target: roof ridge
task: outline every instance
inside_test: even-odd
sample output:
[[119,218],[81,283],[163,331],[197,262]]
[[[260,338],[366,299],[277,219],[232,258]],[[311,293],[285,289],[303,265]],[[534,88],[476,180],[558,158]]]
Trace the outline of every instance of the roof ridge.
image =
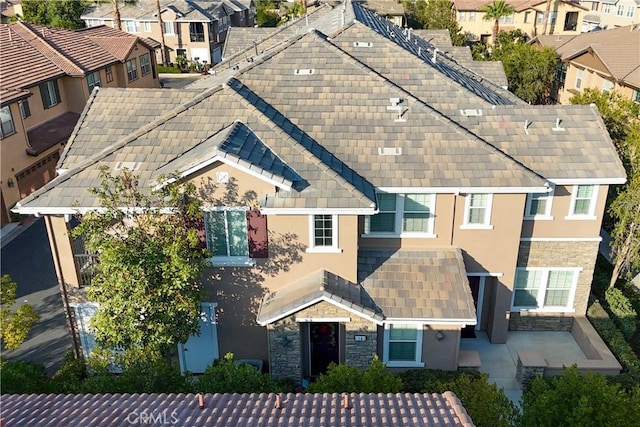
[[[61,53],[50,44],[49,41],[39,35],[35,29],[31,28],[32,24],[22,21],[18,21],[15,25],[19,25],[23,28],[30,34],[34,37],[45,47],[48,52],[54,54],[64,62],[65,62],[69,65],[79,73],[84,75],[84,70],[72,60],[65,55]],[[39,46],[33,44],[28,40],[27,40],[22,37],[25,41],[27,43],[44,55],[48,58],[48,55],[42,51]],[[52,29],[46,26],[42,26],[42,30],[45,31],[45,29],[51,31],[60,29]],[[60,69],[66,73],[62,68]],[[50,60],[51,62],[55,64],[54,62]]]

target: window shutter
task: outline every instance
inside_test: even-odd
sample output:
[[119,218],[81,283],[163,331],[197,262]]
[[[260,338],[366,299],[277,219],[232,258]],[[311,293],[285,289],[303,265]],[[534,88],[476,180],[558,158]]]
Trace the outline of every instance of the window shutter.
[[247,211],[247,226],[248,232],[249,254],[250,258],[268,258],[268,240],[267,217],[266,215],[262,215],[259,211]]
[[187,228],[196,230],[197,235],[200,243],[199,248],[202,249],[206,249],[206,234],[205,229],[204,216],[200,216],[192,218],[185,220]]
[[46,109],[50,106],[48,94],[48,88],[46,83],[44,83],[39,85],[40,92],[43,106],[44,109]]

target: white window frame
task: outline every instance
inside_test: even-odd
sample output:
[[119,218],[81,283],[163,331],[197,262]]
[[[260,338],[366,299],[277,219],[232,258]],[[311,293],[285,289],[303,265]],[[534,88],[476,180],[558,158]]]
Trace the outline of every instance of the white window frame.
[[576,75],[575,88],[577,89],[581,89],[584,77],[584,69],[580,68],[577,68]]
[[25,119],[31,116],[29,101],[28,99],[24,99],[18,103],[21,115],[22,118]]
[[[138,79],[137,62],[136,58],[132,58],[126,62],[127,75],[128,77],[128,82],[132,82]],[[133,63],[133,66],[129,65]]]
[[636,6],[634,5],[628,5],[626,11],[626,17],[629,18],[633,18],[635,13],[635,10]]
[[135,20],[123,20],[122,23],[124,28],[126,32],[131,33],[140,33],[140,29],[139,22]]
[[603,7],[602,12],[605,14],[611,14],[612,6],[611,4],[606,3],[602,5],[604,6]]
[[458,19],[461,23],[462,22],[466,20],[466,12],[464,11],[458,11],[459,15]]
[[617,4],[616,15],[617,17],[621,17],[624,16],[625,12],[625,6],[621,4],[619,4],[618,6]]
[[[4,138],[16,133],[15,124],[12,117],[11,110],[9,105],[5,106],[0,108],[0,110],[6,115],[4,116],[9,118],[0,122],[0,138]],[[5,123],[10,124],[11,129],[5,129]]]
[[[388,367],[404,367],[415,368],[424,367],[424,363],[422,360],[423,324],[419,323],[413,323],[395,322],[393,323],[385,323],[384,328],[383,362]],[[417,331],[415,357],[413,361],[389,360],[389,353],[390,335],[391,325],[404,326],[411,328],[415,328]]]
[[636,89],[633,89],[632,94],[632,98],[631,96],[632,101],[636,103],[636,104],[640,104],[640,90]]
[[[525,213],[524,220],[552,220],[555,218],[551,215],[554,192],[554,190],[548,193],[531,193],[527,194]],[[544,200],[546,203],[545,208],[545,212],[542,214],[531,214],[531,209],[533,200],[535,195],[540,195],[543,194],[545,195],[535,198],[538,200]]]
[[[495,228],[491,224],[491,219],[493,200],[493,193],[470,193],[465,196],[465,204],[463,224],[460,228],[463,229],[491,229]],[[481,195],[486,194],[487,196],[487,203],[485,207],[483,207],[485,210],[484,223],[469,223],[470,212],[472,208],[471,205],[471,200],[472,196],[477,195]],[[474,209],[480,207],[473,207]]]
[[[580,273],[584,269],[580,267],[517,267],[513,287],[511,303],[511,311],[534,312],[554,312],[571,313],[575,312],[574,306],[575,294]],[[549,284],[549,276],[552,271],[572,272],[573,275],[566,306],[545,306],[544,303]],[[520,271],[541,272],[540,284],[538,282],[538,294],[536,297],[537,307],[519,306],[514,305],[515,302],[517,278]]]
[[338,220],[338,215],[331,215],[332,245],[328,246],[318,245],[315,244],[315,216],[328,215],[330,214],[319,214],[317,215],[309,215],[309,242],[308,247],[306,250],[307,253],[341,253],[342,249],[339,248]]
[[[173,21],[163,21],[163,27],[162,31],[164,32],[164,35],[168,35],[172,36],[175,35],[175,22]],[[168,27],[170,30],[170,32],[167,32]]]
[[56,90],[57,86],[57,80],[50,80],[39,85],[39,88],[42,92],[42,87],[46,85],[47,92],[48,94],[47,105],[43,104],[43,108],[46,109],[51,108],[59,104],[60,102],[58,95],[59,92]]
[[[141,76],[144,76],[151,73],[151,61],[150,54],[146,53],[139,56],[140,67],[141,71]],[[147,63],[144,63],[143,59],[145,59]]]
[[[405,238],[435,238],[438,236],[434,232],[435,221],[436,203],[437,198],[435,193],[380,193],[383,194],[394,194],[396,198],[396,203],[394,227],[394,232],[380,232],[376,231],[363,233],[363,237],[381,237],[396,238],[400,237]],[[427,231],[422,232],[410,231],[404,231],[405,197],[412,194],[424,195],[429,196],[429,212],[428,227]],[[364,221],[370,221],[369,216],[367,216]],[[365,228],[369,228],[368,224]]]
[[475,11],[469,11],[468,14],[468,21],[471,22],[475,22]]
[[[567,220],[594,220],[598,218],[595,215],[595,209],[597,204],[599,188],[599,185],[595,184],[588,184],[586,185],[574,185],[572,189],[570,207],[568,215],[564,218]],[[574,212],[576,204],[578,189],[583,186],[589,186],[593,187],[588,213],[586,214],[577,214]]]
[[150,21],[143,21],[142,24],[143,30],[145,33],[149,33],[152,32],[151,23]]
[[[208,259],[213,266],[223,266],[246,267],[252,266],[256,264],[256,261],[249,256],[248,228],[246,224],[247,230],[247,239],[246,243],[247,247],[247,256],[244,256],[214,255]],[[220,212],[241,211],[245,213],[250,209],[247,207],[235,207],[233,208],[221,208],[211,209],[207,212]],[[207,248],[211,250],[208,237],[209,233],[208,227],[208,223],[205,218],[205,240],[207,244]],[[228,221],[225,214],[225,225],[227,240],[227,246],[229,245],[228,240]]]
[[[101,79],[100,72],[99,70],[94,72],[88,73],[86,77],[89,90],[89,92],[92,92],[95,87],[100,87],[101,85]],[[90,78],[93,78],[93,83],[90,82]],[[97,75],[97,80],[96,78]]]
[[602,92],[602,93],[606,93],[611,91],[614,87],[614,83],[611,81],[607,79],[603,79]]

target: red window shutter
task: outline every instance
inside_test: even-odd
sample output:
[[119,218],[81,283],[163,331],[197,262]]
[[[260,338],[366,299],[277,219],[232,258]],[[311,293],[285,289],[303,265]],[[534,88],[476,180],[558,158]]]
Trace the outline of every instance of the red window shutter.
[[252,258],[268,258],[268,240],[267,217],[266,215],[262,215],[259,211],[247,211],[247,219],[249,256]]
[[204,219],[204,215],[201,216],[187,219],[185,221],[187,228],[191,229],[195,229],[199,239],[200,243],[199,248],[202,249],[206,249],[206,236]]

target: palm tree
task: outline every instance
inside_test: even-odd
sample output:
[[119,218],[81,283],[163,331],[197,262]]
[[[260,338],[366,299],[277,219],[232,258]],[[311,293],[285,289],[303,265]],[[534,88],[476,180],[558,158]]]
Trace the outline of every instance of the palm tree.
[[480,10],[484,13],[483,20],[488,20],[486,21],[494,20],[492,39],[493,44],[495,44],[499,30],[499,20],[500,18],[509,16],[514,13],[514,9],[511,5],[507,4],[505,0],[494,0],[493,3],[489,3],[482,6]]
[[118,30],[122,30],[121,18],[118,4],[118,0],[111,0],[111,2],[113,6],[113,12],[114,22]]
[[161,15],[161,9],[160,0],[156,0],[156,8],[161,37],[161,59],[164,66],[168,64],[167,52],[166,49],[164,31],[163,23]]
[[547,0],[546,5],[546,9],[544,15],[544,25],[542,34],[545,35],[546,35],[547,30],[547,26],[549,19],[550,10],[551,4],[551,0]]

